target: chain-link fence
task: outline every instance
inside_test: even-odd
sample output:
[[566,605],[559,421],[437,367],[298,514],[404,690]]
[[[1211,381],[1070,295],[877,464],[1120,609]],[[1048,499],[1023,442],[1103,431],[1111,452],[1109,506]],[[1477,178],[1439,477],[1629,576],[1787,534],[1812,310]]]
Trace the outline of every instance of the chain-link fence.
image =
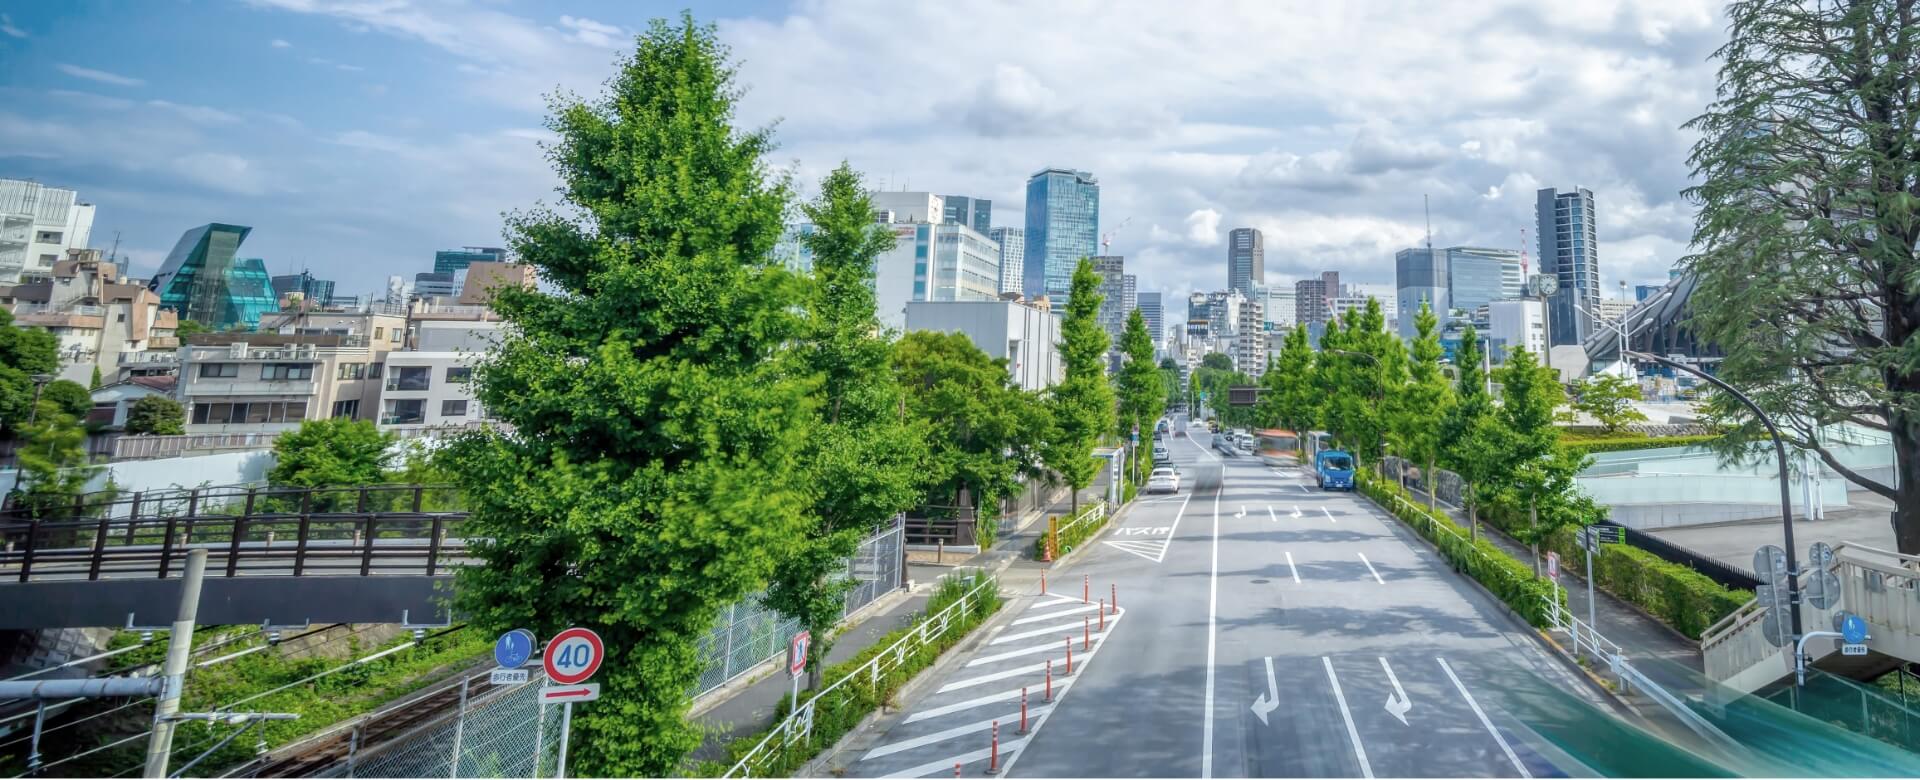
[[[484,690],[468,700],[465,708],[416,726],[414,730],[363,751],[350,749],[346,758],[316,775],[324,777],[465,778],[551,777],[556,770],[563,707],[541,707],[537,693],[545,683],[544,673],[534,670],[528,683]],[[487,674],[468,677],[466,684],[475,690],[485,684]],[[460,757],[457,772],[451,766],[456,754]]]
[[[725,609],[713,630],[700,640],[699,650],[708,665],[693,695],[697,697],[711,691],[769,659],[786,652],[790,639],[802,629],[797,620],[787,618],[762,606],[760,594],[756,594]],[[850,614],[900,586],[902,578],[902,528],[897,524],[862,543],[848,562],[847,574],[856,584],[847,595],[845,614]]]

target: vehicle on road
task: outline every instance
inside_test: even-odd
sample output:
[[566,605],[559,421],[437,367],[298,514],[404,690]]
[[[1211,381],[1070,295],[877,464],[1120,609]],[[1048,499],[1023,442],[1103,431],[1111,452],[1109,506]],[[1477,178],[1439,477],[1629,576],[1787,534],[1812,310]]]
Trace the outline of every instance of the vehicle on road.
[[1238,450],[1228,434],[1216,433],[1212,438],[1212,447],[1222,453],[1228,456],[1238,456]]
[[1150,494],[1157,493],[1179,493],[1179,474],[1171,467],[1161,467],[1153,470],[1148,477],[1146,485],[1146,492]]
[[1170,452],[1165,446],[1156,446],[1152,448],[1151,457],[1155,463],[1163,463],[1170,460]]
[[1298,447],[1299,437],[1292,432],[1282,429],[1261,429],[1254,432],[1254,451],[1261,459],[1264,465],[1277,467],[1298,465],[1294,453]]
[[1354,459],[1350,453],[1340,450],[1324,450],[1315,455],[1315,464],[1318,486],[1324,490],[1355,490]]

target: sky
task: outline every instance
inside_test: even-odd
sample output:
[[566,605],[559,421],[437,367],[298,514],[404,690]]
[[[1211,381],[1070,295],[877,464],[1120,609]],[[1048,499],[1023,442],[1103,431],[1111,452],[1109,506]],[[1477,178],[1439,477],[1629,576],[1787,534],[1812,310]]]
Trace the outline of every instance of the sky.
[[[1429,198],[1433,244],[1521,248],[1539,187],[1589,187],[1596,195],[1603,293],[1617,295],[1617,283],[1661,283],[1688,246],[1694,210],[1684,197],[1694,134],[1681,127],[1712,99],[1725,21],[1713,0],[1357,0],[1353,2],[1064,0],[1045,2],[902,3],[895,0],[697,3],[696,18],[714,24],[737,61],[742,125],[775,127],[774,168],[792,172],[804,195],[844,159],[879,187],[991,198],[996,225],[1021,226],[1025,179],[1046,166],[1092,171],[1102,183],[1101,228],[1145,290],[1178,296],[1227,286],[1226,231],[1245,225],[1263,230],[1269,284],[1333,269],[1352,281],[1391,284],[1394,252],[1426,241]],[[263,257],[276,274],[307,268],[347,293],[383,290],[387,276],[428,271],[436,248],[503,244],[501,215],[559,200],[541,145],[550,95],[595,95],[638,29],[689,4],[637,0],[0,0],[0,175],[74,189],[97,206],[93,246],[118,246],[133,275],[151,275],[184,230],[213,221],[253,226],[242,254]]]

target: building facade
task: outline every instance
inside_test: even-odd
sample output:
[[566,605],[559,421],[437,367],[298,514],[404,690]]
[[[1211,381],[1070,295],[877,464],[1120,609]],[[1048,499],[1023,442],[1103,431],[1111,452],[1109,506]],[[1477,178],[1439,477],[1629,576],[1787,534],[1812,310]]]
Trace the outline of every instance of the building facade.
[[507,249],[494,247],[463,247],[458,249],[440,250],[435,253],[434,273],[443,274],[451,274],[464,269],[477,262],[508,262],[508,253]]
[[1125,260],[1123,256],[1096,256],[1092,258],[1093,268],[1101,277],[1100,293],[1102,297],[1098,318],[1102,326],[1108,332],[1111,347],[1117,350],[1120,337],[1124,331],[1128,315],[1137,304],[1136,276],[1125,273]]
[[499,337],[501,323],[485,321],[424,321],[414,324],[413,349],[389,352],[386,359],[377,424],[383,429],[408,430],[476,425],[486,417],[471,384],[472,366]]
[[1558,277],[1559,289],[1548,301],[1549,339],[1554,346],[1580,344],[1594,328],[1593,319],[1579,309],[1594,310],[1600,298],[1600,278],[1595,221],[1595,200],[1592,192],[1584,187],[1568,191],[1546,188],[1537,192],[1536,215],[1541,271]]
[[1063,310],[1068,301],[1072,275],[1080,259],[1098,255],[1099,183],[1091,173],[1059,168],[1046,168],[1030,177],[1026,189],[1024,293],[1030,298],[1045,294],[1056,311]]
[[992,228],[988,235],[1000,248],[1000,264],[1001,274],[999,288],[1000,293],[1021,293],[1024,289],[1023,283],[1025,256],[1025,245],[1024,228]]
[[1547,329],[1545,315],[1538,300],[1515,299],[1493,301],[1485,304],[1485,332],[1488,338],[1499,341],[1514,347],[1523,347],[1535,355],[1536,359],[1543,360],[1547,346]]
[[[1395,257],[1396,279],[1395,299],[1399,311],[1417,312],[1423,303],[1429,306],[1440,320],[1444,321],[1454,305],[1451,301],[1449,281],[1449,253],[1423,247],[1399,250]],[[1414,316],[1399,319],[1397,331],[1403,340],[1411,341],[1416,335]]]
[[984,235],[988,235],[992,232],[991,217],[992,204],[990,200],[958,195],[945,195],[943,199],[943,222],[965,225]]
[[1296,292],[1292,284],[1276,283],[1263,287],[1264,295],[1256,297],[1262,300],[1266,326],[1270,332],[1281,332],[1293,330],[1297,322]]
[[333,299],[335,286],[334,281],[317,279],[307,270],[298,274],[277,276],[272,276],[270,282],[276,299],[283,299],[289,294],[298,293],[307,301],[317,305],[324,305]]
[[[1519,276],[1519,258],[1518,251],[1472,247],[1454,247],[1445,249],[1451,307],[1469,313],[1492,301],[1522,297],[1511,286],[1512,279]],[[1400,310],[1409,311],[1403,302]]]
[[920,223],[941,224],[945,222],[945,202],[942,196],[929,192],[880,191],[870,193],[870,199],[874,209],[876,221],[893,224],[906,223]]
[[1327,283],[1324,279],[1303,279],[1295,282],[1295,322],[1311,326],[1325,324],[1330,317],[1329,298]]
[[282,332],[197,334],[181,350],[177,394],[187,411],[187,434],[276,432],[295,429],[303,420],[337,418],[376,420],[387,355],[404,345],[406,326],[404,317],[377,314],[333,315],[290,313],[286,322],[275,323]]
[[1058,348],[1062,317],[1046,306],[1025,299],[989,301],[919,301],[906,304],[906,329],[962,333],[988,355],[1005,361],[1013,383],[1026,390],[1040,390],[1058,383],[1064,375]]
[[194,320],[217,330],[238,326],[249,328],[257,326],[262,315],[278,311],[279,307],[264,261],[257,258],[241,258],[237,256],[239,248],[251,231],[250,227],[218,223],[211,223],[185,231],[148,286],[159,294],[162,306],[173,310],[183,319]]
[[1256,298],[1255,287],[1265,286],[1264,259],[1264,236],[1257,228],[1235,228],[1229,232],[1227,243],[1229,272],[1228,289],[1237,290],[1250,299]]
[[807,244],[807,240],[816,230],[812,223],[790,223],[774,248],[775,258],[790,271],[804,275],[811,273],[813,262],[812,250]]
[[163,373],[174,364],[177,318],[173,311],[162,308],[159,296],[144,286],[119,278],[117,265],[101,260],[99,250],[74,250],[50,268],[48,279],[0,286],[0,303],[13,313],[16,327],[45,327],[56,339],[60,378],[89,385],[96,367],[105,382],[119,381],[125,368],[128,375]]
[[1236,369],[1257,380],[1267,368],[1268,339],[1264,324],[1263,305],[1257,300],[1248,300],[1241,306],[1237,316],[1232,355]]
[[1164,340],[1165,324],[1161,292],[1136,292],[1137,309],[1141,312],[1143,321],[1150,336],[1153,340],[1157,350]]
[[13,283],[28,279],[43,279],[51,274],[54,264],[67,259],[69,250],[87,248],[96,210],[94,205],[79,201],[74,190],[45,186],[33,181],[0,178],[0,283]]
[[894,247],[876,260],[875,288],[878,316],[883,326],[897,329],[905,327],[905,305],[914,301],[997,301],[1000,294],[1000,247],[989,238],[965,225],[916,222],[888,225],[897,238]]

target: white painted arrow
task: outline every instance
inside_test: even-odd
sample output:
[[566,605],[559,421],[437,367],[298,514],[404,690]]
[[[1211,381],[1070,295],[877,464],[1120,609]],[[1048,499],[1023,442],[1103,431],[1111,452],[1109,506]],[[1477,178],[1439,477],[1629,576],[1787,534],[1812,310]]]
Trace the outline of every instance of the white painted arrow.
[[1299,518],[1303,516],[1301,511],[1299,507],[1295,505],[1292,510],[1291,517],[1295,518]]
[[1411,705],[1402,687],[1387,660],[1383,656],[1379,660],[1393,688],[1393,693],[1386,702],[1384,706],[1386,710],[1403,724],[1407,725],[1406,713],[1410,710]]
[[1278,707],[1277,686],[1273,664],[1273,660],[1270,656],[1265,658],[1265,663],[1268,691],[1257,698],[1251,706],[1253,713],[1262,721],[1263,725],[1268,724],[1269,714]]
[[1244,518],[1247,513],[1246,507],[1243,505],[1235,516],[1237,518]]

